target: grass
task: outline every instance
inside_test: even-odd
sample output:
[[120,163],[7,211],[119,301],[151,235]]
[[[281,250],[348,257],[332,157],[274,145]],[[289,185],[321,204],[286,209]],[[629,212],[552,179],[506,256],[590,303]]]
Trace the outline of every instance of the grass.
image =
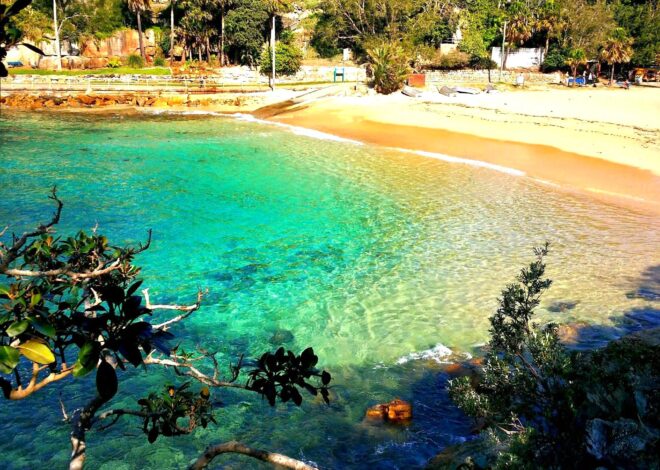
[[165,67],[136,68],[126,67],[119,67],[117,68],[107,68],[84,70],[68,70],[56,71],[36,69],[26,68],[17,68],[9,69],[10,75],[22,75],[63,76],[107,75],[120,74],[148,75],[169,76],[171,73],[169,68]]

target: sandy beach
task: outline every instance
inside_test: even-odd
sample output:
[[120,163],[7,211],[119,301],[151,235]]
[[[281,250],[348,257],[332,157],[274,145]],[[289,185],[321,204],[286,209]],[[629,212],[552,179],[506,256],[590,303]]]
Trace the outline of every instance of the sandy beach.
[[575,89],[558,88],[549,90],[509,91],[495,94],[461,95],[453,99],[427,92],[421,98],[411,99],[399,93],[388,96],[336,96],[298,104],[279,110],[268,118],[280,122],[312,129],[372,144],[447,155],[477,160],[523,172],[527,176],[573,191],[587,192],[595,197],[660,215],[660,88],[635,88],[628,90],[599,88]]

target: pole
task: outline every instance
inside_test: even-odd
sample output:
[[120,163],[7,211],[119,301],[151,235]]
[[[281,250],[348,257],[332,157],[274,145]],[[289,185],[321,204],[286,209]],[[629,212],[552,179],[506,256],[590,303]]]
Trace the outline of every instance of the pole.
[[60,44],[59,31],[57,17],[57,9],[56,0],[53,0],[53,23],[55,36],[56,50],[57,62],[56,66],[58,71],[62,71],[61,60],[61,49]]
[[500,67],[499,80],[501,83],[502,79],[502,73],[504,65],[505,51],[505,40],[506,36],[507,20],[505,20],[503,30],[502,46],[501,48]]
[[174,57],[174,8],[175,0],[171,0],[171,7],[170,24],[171,28],[170,37],[170,66],[172,66]]
[[271,38],[272,60],[272,75],[271,88],[274,92],[275,85],[276,69],[275,42],[275,14],[273,13],[272,19]]

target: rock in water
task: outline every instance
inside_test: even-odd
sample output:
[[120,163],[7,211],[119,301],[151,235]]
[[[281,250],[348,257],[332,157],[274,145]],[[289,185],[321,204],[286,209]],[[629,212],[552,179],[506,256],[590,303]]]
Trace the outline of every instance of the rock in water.
[[395,424],[408,423],[412,418],[412,405],[405,401],[399,399],[395,399],[386,404],[380,404],[369,408],[366,413],[366,417],[372,419],[378,419]]
[[277,329],[273,334],[269,340],[269,344],[270,343],[274,345],[279,345],[292,342],[295,339],[293,334],[290,330],[282,329]]

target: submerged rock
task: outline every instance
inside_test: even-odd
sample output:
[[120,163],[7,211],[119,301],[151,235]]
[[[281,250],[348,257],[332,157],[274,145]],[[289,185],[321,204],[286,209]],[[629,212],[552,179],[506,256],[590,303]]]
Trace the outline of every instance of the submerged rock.
[[273,334],[269,340],[269,344],[278,345],[292,342],[294,339],[294,335],[290,330],[284,329],[277,329]]
[[547,307],[547,310],[554,313],[562,313],[567,311],[572,310],[579,304],[579,301],[558,301],[553,303]]
[[366,412],[366,417],[372,419],[377,419],[396,424],[408,423],[412,418],[412,405],[405,401],[399,399],[395,399],[386,404],[379,404],[369,408]]

